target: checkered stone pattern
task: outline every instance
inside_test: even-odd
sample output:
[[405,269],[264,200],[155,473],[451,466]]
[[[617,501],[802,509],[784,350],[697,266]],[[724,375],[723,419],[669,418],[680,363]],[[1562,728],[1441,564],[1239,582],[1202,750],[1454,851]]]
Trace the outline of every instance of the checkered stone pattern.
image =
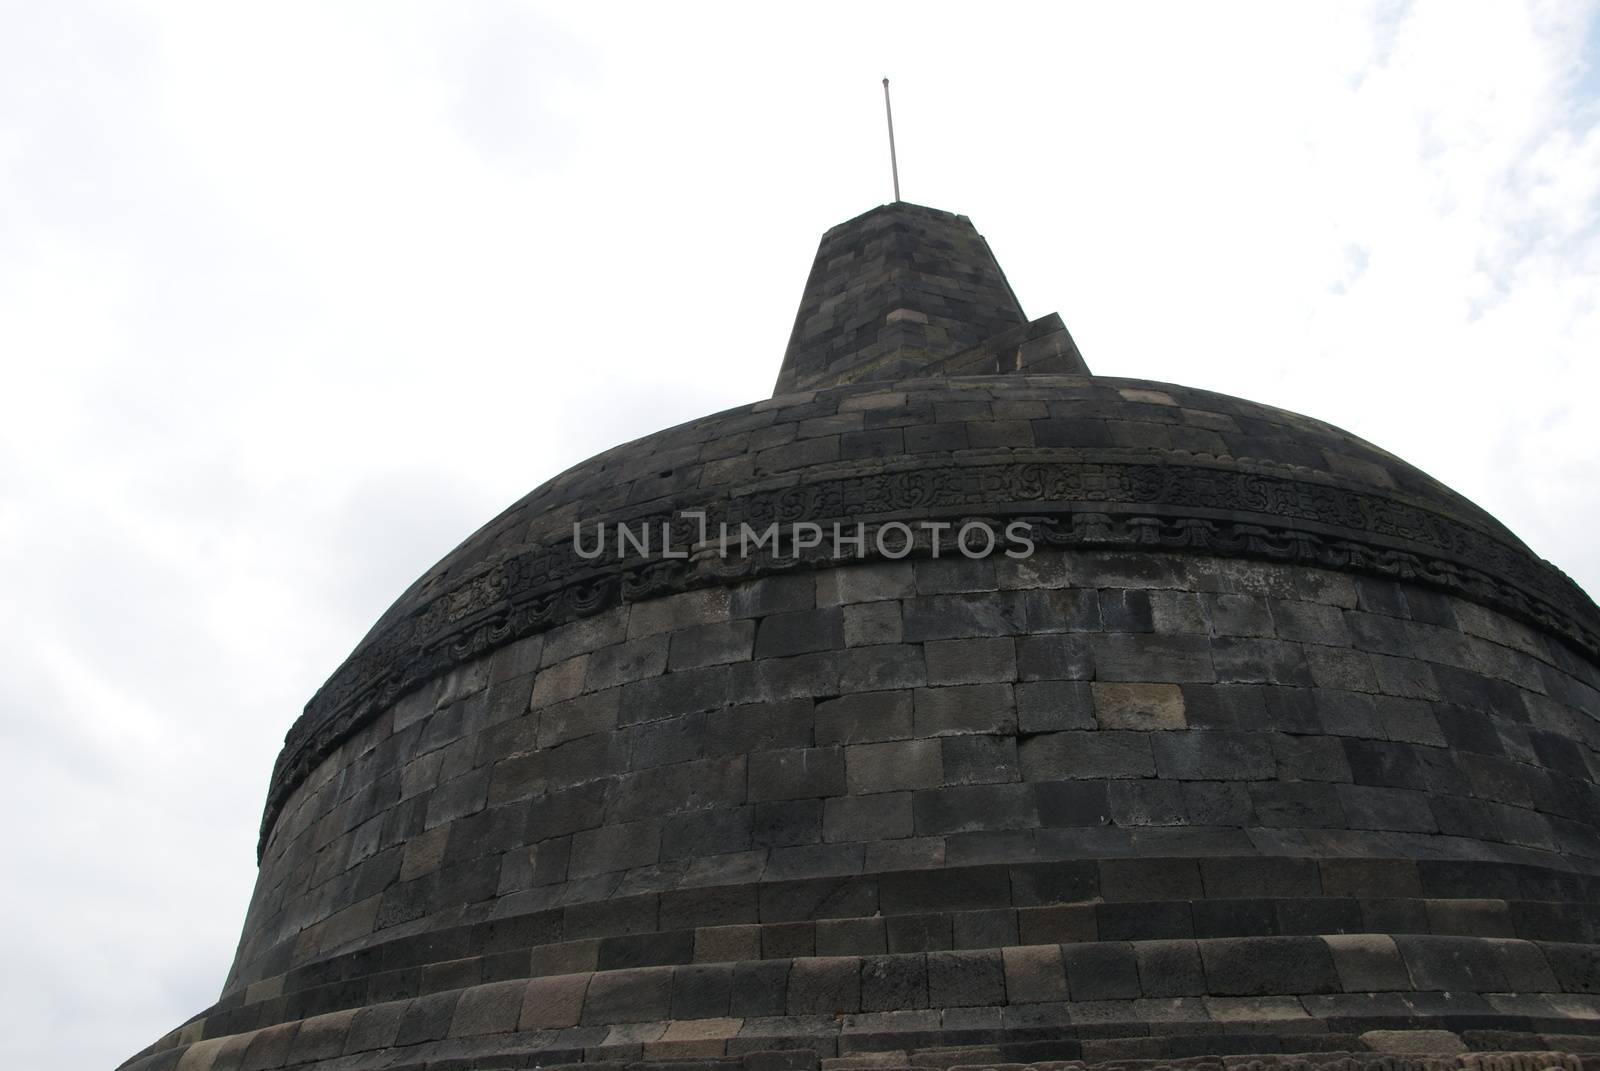
[[1600,960],[1592,945],[1600,867],[1595,825],[1600,672],[1561,642],[1478,606],[1409,584],[1203,556],[1064,551],[1023,558],[904,560],[799,572],[626,605],[507,646],[407,697],[346,742],[296,792],[269,850],[225,997],[148,1058],[189,1043],[187,1068],[240,1045],[259,1068],[315,1063],[307,1053],[429,1062],[467,1052],[537,1053],[542,1061],[737,1057],[797,1045],[822,1057],[986,1043],[1057,1045],[1038,1058],[1169,1058],[1203,1052],[1281,1052],[1286,1043],[1361,1051],[1369,1032],[1443,1030],[1462,1048],[1570,1048],[1599,1009]]

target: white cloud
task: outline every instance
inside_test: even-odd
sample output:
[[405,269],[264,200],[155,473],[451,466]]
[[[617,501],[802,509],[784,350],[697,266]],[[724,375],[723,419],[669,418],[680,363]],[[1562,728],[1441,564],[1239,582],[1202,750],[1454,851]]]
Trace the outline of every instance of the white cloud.
[[1060,309],[1097,372],[1186,382],[1313,413],[1380,443],[1471,496],[1592,590],[1600,590],[1595,413],[1600,326],[1600,150],[1593,4],[1014,6],[979,15],[971,6],[414,5],[12,4],[0,6],[0,557],[13,610],[0,623],[7,664],[0,708],[0,793],[10,854],[0,889],[0,1052],[11,1066],[111,1065],[209,1002],[222,981],[254,877],[254,831],[277,742],[306,699],[410,580],[497,510],[560,469],[615,442],[769,393],[816,240],[825,228],[888,198],[878,77],[892,76],[905,196],[972,215],[1033,315]]

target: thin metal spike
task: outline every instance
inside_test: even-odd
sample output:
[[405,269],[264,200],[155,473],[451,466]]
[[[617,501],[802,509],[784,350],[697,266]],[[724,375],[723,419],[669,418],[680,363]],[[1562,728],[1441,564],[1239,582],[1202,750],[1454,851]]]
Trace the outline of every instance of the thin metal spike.
[[900,192],[892,113],[892,109],[890,104],[889,79],[883,78],[886,114],[888,125],[889,144],[891,155],[891,164],[893,180],[894,198],[896,202],[900,201]]

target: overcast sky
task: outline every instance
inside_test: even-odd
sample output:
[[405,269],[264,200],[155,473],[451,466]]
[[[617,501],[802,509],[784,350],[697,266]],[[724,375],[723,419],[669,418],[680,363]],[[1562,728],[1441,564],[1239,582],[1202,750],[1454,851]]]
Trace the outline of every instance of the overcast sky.
[[969,215],[988,238],[1030,316],[1060,311],[1096,373],[1167,380],[1239,395],[1325,418],[1410,460],[1480,503],[1591,591],[1600,591],[1600,240],[1600,42],[1594,3],[1086,6],[645,5],[76,3],[0,0],[0,557],[7,612],[0,615],[0,1065],[33,1069],[109,1067],[213,1001],[224,978],[253,882],[257,823],[277,746],[303,704],[407,583],[491,515],[559,470],[621,440],[769,394],[818,237],[828,227],[890,198],[879,78],[893,77],[904,197]]

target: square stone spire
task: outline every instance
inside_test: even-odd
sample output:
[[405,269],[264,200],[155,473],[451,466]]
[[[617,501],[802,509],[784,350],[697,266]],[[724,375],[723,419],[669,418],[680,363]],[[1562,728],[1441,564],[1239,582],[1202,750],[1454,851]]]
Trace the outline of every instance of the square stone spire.
[[1057,315],[1029,322],[988,245],[967,217],[897,201],[872,210],[829,230],[821,241],[796,319],[776,388],[778,393],[856,382],[960,374],[989,374],[1018,371],[1088,374],[1087,368]]

